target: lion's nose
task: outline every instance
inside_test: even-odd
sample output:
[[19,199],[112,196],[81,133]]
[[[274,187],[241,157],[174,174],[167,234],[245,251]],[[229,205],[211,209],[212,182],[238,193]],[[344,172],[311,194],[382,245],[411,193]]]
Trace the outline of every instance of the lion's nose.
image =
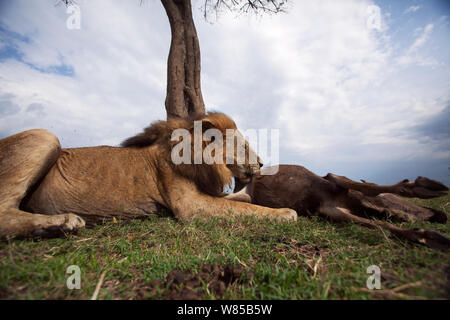
[[260,168],[262,168],[264,164],[262,160],[258,157],[257,161]]

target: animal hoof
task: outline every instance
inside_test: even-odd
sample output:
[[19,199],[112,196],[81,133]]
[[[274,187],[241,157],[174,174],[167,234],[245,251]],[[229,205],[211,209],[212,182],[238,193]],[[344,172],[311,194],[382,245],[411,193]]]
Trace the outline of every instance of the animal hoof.
[[438,181],[434,180],[424,177],[419,176],[415,181],[415,185],[429,190],[436,191],[447,191],[449,190],[445,185]]
[[446,251],[450,249],[450,239],[443,235],[435,231],[416,228],[411,230],[414,234],[413,235],[414,240],[419,243],[423,244],[430,248],[444,250]]
[[443,196],[447,195],[449,189],[445,185],[435,180],[430,179],[425,177],[418,177],[415,181],[412,191],[415,197],[427,199],[427,198],[431,198]]
[[430,208],[426,208],[433,212],[433,216],[428,220],[431,222],[435,222],[445,224],[447,221],[447,214],[444,212]]

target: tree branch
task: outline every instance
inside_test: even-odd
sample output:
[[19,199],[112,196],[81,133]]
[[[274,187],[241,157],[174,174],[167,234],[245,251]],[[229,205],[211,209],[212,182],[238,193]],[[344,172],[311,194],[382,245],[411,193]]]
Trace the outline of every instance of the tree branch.
[[203,8],[204,14],[205,19],[207,19],[208,13],[215,12],[216,14],[223,8],[230,11],[240,13],[254,13],[252,14],[264,13],[277,14],[275,13],[285,12],[285,5],[288,0],[205,0]]

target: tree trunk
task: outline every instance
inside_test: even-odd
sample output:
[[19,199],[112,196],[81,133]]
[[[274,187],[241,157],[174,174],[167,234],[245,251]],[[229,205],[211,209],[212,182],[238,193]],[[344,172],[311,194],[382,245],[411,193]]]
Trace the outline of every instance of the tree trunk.
[[161,0],[169,19],[172,37],[168,60],[167,83],[167,93],[165,102],[167,118],[186,118],[190,116],[205,115],[205,108],[201,90],[200,79],[200,51],[198,39],[192,15],[191,0]]

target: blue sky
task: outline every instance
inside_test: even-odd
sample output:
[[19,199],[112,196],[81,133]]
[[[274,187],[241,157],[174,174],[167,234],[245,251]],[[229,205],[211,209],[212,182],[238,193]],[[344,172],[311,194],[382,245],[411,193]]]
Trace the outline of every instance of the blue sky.
[[[192,1],[202,56],[202,86],[207,109],[223,111],[233,117],[241,129],[275,128],[280,130],[280,162],[302,165],[321,175],[331,172],[378,183],[393,183],[405,178],[413,179],[419,175],[435,178],[450,185],[450,40],[450,6],[446,0],[398,1],[345,0],[291,1],[287,14],[259,17],[235,16],[224,11],[214,23],[204,21],[199,0]],[[159,1],[147,0],[142,7],[139,1],[77,1],[81,9],[81,30],[66,29],[67,12],[64,6],[55,6],[55,0],[41,1],[7,0],[0,2],[0,138],[31,128],[46,128],[56,134],[64,147],[106,145],[117,145],[155,120],[165,118],[164,104],[166,80],[166,63],[170,40],[169,24]],[[380,29],[367,28],[368,7],[377,5],[381,11]]]

